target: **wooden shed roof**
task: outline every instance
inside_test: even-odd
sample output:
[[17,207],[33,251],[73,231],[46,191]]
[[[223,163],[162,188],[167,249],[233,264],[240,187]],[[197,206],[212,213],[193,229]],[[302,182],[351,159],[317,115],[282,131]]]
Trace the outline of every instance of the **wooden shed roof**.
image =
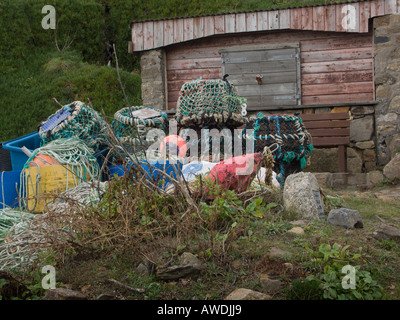
[[[369,1],[347,1],[337,4],[314,6],[309,6],[272,10],[243,12],[165,19],[131,22],[132,38],[132,51],[136,52],[158,48],[178,43],[219,34],[277,30],[301,30],[363,33],[368,32],[369,18],[395,13],[399,10],[397,0],[373,0]],[[348,5],[354,6],[356,21],[353,28],[345,27],[342,22],[349,13],[346,9]]]

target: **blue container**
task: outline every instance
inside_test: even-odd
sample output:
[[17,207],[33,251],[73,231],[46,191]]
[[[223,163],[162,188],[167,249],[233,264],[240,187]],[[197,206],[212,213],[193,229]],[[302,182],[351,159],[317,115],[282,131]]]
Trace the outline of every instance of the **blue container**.
[[6,208],[8,207],[15,208],[19,206],[18,192],[20,184],[20,177],[21,171],[6,171],[4,172],[0,172],[0,209]]
[[[22,151],[21,147],[25,147],[31,152],[32,152],[41,146],[42,140],[39,133],[35,132],[13,140],[3,143],[3,148],[9,151],[10,153],[12,169],[14,171],[22,170],[25,164],[29,159],[27,155]],[[107,156],[108,149],[104,149],[97,152],[94,156],[97,160],[101,168],[102,164],[103,165],[106,154]]]
[[[161,174],[158,170],[160,170],[171,176],[175,179],[177,178],[176,171],[175,173],[175,168],[178,169],[179,176],[181,176],[182,166],[183,166],[182,162],[177,161],[173,166],[169,161],[148,161],[150,162],[143,161],[138,162],[146,172],[147,178],[152,181],[160,181],[159,186],[161,188],[166,188],[171,181],[165,175]],[[124,166],[120,165],[110,165],[108,168],[108,172],[110,177],[115,176],[113,175],[121,176],[125,175],[125,170]],[[129,164],[126,169],[127,171],[131,170]],[[162,179],[165,183],[161,181]]]
[[40,147],[42,139],[40,138],[39,133],[35,132],[13,140],[3,143],[3,149],[9,150],[11,159],[12,169],[14,171],[22,170],[25,164],[29,158],[20,148],[25,147],[31,152]]

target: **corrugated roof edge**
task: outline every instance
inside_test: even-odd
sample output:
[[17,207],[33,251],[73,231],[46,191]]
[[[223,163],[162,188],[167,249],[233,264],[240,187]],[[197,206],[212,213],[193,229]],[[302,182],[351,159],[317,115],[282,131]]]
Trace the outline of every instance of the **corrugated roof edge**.
[[373,0],[345,0],[343,1],[339,1],[331,3],[324,4],[302,5],[297,6],[277,7],[269,9],[252,10],[248,11],[227,12],[221,13],[190,16],[186,16],[172,17],[153,19],[135,20],[130,22],[130,27],[132,27],[132,24],[139,23],[154,21],[160,21],[180,19],[193,18],[211,16],[218,16],[231,14],[252,13],[268,11],[284,10],[288,9],[305,8],[312,7],[327,6],[331,5],[351,3],[368,2]]

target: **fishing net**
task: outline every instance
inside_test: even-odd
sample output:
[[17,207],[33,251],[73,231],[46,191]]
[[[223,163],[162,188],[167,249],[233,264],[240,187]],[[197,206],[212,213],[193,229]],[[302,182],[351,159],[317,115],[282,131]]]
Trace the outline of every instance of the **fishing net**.
[[[308,133],[299,117],[292,115],[273,115],[265,116],[260,112],[256,118],[248,121],[243,131],[244,138],[254,140],[254,152],[263,152],[266,145],[270,147],[276,143],[276,148],[270,148],[274,150],[274,171],[278,173],[277,178],[282,187],[287,176],[293,173],[302,171],[305,167],[313,149],[311,135]],[[254,129],[254,135],[251,137],[246,134],[247,129]]]
[[151,107],[137,106],[133,106],[131,107],[126,107],[116,112],[112,124],[112,129],[116,135],[125,146],[131,146],[132,151],[141,150],[142,146],[146,147],[158,140],[156,138],[147,140],[147,136],[148,132],[153,129],[161,129],[165,134],[167,125],[168,119],[166,114],[159,110]]
[[52,141],[44,146],[36,149],[26,163],[21,173],[21,189],[20,194],[24,197],[23,206],[33,212],[42,212],[45,208],[47,203],[52,200],[59,194],[75,187],[81,183],[98,179],[100,173],[100,169],[98,161],[93,155],[93,149],[89,148],[84,141],[74,138],[60,139]]
[[82,140],[95,152],[100,150],[108,142],[106,128],[104,121],[98,112],[87,106],[83,103],[79,101],[74,102],[64,106],[56,113],[52,115],[44,122],[43,121],[39,127],[39,134],[43,141],[44,145],[51,141],[62,138],[77,138]]
[[184,84],[181,89],[177,104],[176,119],[179,125],[184,127],[213,126],[236,127],[244,124],[244,119],[241,113],[242,107],[246,100],[240,97],[235,86],[226,80],[216,79],[210,80],[195,80]]

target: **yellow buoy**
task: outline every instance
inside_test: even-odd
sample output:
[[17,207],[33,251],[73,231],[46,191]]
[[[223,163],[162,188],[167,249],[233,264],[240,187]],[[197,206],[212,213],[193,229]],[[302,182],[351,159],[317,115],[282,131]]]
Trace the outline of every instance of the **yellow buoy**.
[[54,201],[54,199],[62,193],[77,186],[81,183],[89,180],[89,175],[84,173],[84,169],[80,167],[65,166],[56,164],[51,165],[37,166],[30,166],[24,169],[25,195],[27,210],[34,213],[42,213],[45,208],[47,203]]

